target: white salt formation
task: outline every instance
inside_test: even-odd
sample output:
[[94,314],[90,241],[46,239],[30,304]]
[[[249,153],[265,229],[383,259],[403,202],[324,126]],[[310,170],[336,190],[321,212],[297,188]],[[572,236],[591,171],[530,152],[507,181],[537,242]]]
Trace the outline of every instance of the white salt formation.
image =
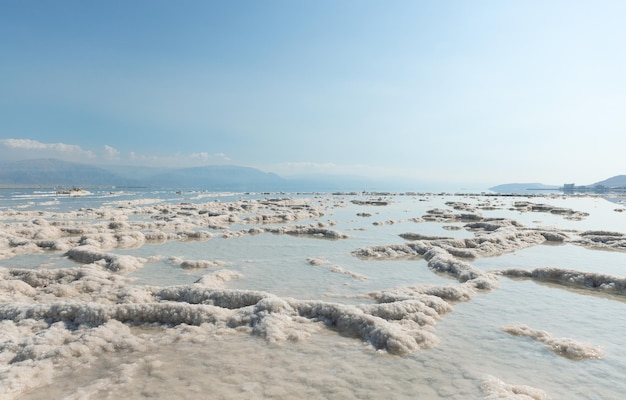
[[[517,201],[510,211],[501,198],[477,195],[467,196],[421,195],[409,200],[390,193],[353,193],[327,197],[262,199],[257,194],[224,203],[207,194],[197,194],[193,199],[212,198],[204,203],[173,203],[155,198],[122,200],[61,212],[56,202],[36,211],[21,206],[0,208],[0,398],[19,399],[31,391],[55,383],[59,371],[92,370],[105,358],[115,365],[115,374],[147,368],[157,375],[159,362],[145,358],[159,346],[180,343],[211,343],[215,338],[236,337],[229,348],[249,340],[249,335],[264,339],[267,353],[288,351],[301,357],[299,344],[342,342],[331,351],[349,347],[368,360],[345,382],[362,387],[360,368],[373,368],[385,387],[409,385],[407,399],[424,390],[432,398],[478,398],[482,378],[471,371],[472,358],[480,346],[482,307],[496,309],[489,299],[499,289],[499,275],[518,277],[624,294],[625,279],[607,275],[552,268],[485,271],[471,264],[477,258],[498,256],[545,243],[565,243],[605,250],[626,250],[625,234],[609,231],[527,227],[509,217],[516,212],[547,212],[577,219],[584,213],[545,205]],[[539,341],[556,353],[572,359],[602,358],[599,348],[522,326],[502,327],[505,332]],[[487,398],[547,398],[545,392],[528,386],[513,386],[492,377],[481,385]],[[482,353],[480,362],[489,368],[528,368],[512,349],[512,357]],[[69,398],[89,398],[89,393],[107,394],[102,389],[114,378],[99,378],[94,372],[94,378],[73,391]],[[342,358],[347,352],[324,354],[328,376],[316,380],[331,388],[337,382],[332,357]],[[249,387],[264,385],[265,371],[258,382],[236,381],[233,397],[255,397]],[[414,374],[400,382],[388,364],[405,363]],[[114,383],[121,387],[136,385],[134,395],[147,388],[151,375],[143,383],[120,378]],[[377,207],[375,229],[371,220],[354,217],[357,210],[372,211],[366,207]],[[380,268],[368,259],[405,260],[397,272],[385,261]],[[218,369],[208,372],[224,382],[230,379],[232,371]],[[407,222],[424,223],[417,232],[401,233]],[[286,386],[285,393],[266,395],[285,399],[302,388]],[[398,244],[380,245],[398,234],[406,241]],[[450,324],[436,329],[438,323],[449,314]],[[139,359],[137,363],[122,364],[123,357]],[[347,390],[336,397],[354,397],[354,391]],[[496,311],[489,318],[509,317]],[[417,352],[441,344],[436,351]],[[488,219],[476,210],[490,210]],[[162,353],[176,356],[176,347]],[[462,323],[472,320],[467,334]],[[345,229],[355,232],[351,237],[340,232]],[[320,360],[309,356],[311,366]],[[329,352],[324,344],[316,351]],[[531,297],[511,301],[534,301]]]
[[545,392],[527,385],[510,385],[492,376],[490,376],[482,382],[482,388],[486,395],[485,400],[547,400],[549,397]]
[[584,289],[604,291],[624,295],[626,295],[626,278],[621,278],[606,274],[591,272],[584,272],[551,267],[542,267],[531,270],[527,270],[515,268],[493,271],[494,273],[514,278],[523,278],[546,282]]
[[211,261],[213,260],[184,260],[180,258],[176,257],[171,257],[170,260],[172,262],[179,265],[183,269],[204,269],[218,267],[223,267],[229,265],[229,263],[224,261],[217,260]]
[[599,347],[595,346],[568,338],[556,338],[546,331],[533,329],[525,325],[513,325],[500,328],[505,332],[515,336],[527,337],[544,344],[548,350],[560,356],[574,360],[595,359],[603,358],[605,354]]
[[558,207],[548,204],[543,204],[533,203],[526,201],[517,201],[512,205],[515,209],[521,212],[540,212],[561,215],[566,219],[571,220],[581,220],[589,216],[589,213],[577,211],[567,208]]
[[218,289],[214,282],[218,280],[225,281],[239,276],[228,273],[201,279],[195,285],[165,287],[129,287],[121,284],[115,275],[91,267],[81,269],[79,274],[73,270],[37,271],[1,270],[3,281],[12,281],[3,288],[2,298],[14,300],[0,305],[0,319],[17,323],[29,319],[46,321],[47,326],[60,322],[69,327],[94,328],[113,320],[130,324],[152,324],[167,325],[212,323],[233,328],[250,327],[252,332],[274,342],[282,337],[285,328],[292,331],[305,319],[321,322],[335,330],[362,338],[376,347],[397,354],[405,354],[418,349],[432,347],[438,341],[431,330],[437,319],[452,309],[444,299],[429,295],[377,305],[343,305],[317,301],[303,301],[279,298],[264,292]]
[[626,250],[626,235],[618,232],[602,231],[586,231],[579,234],[580,238],[573,243],[592,248],[601,249]]
[[356,280],[364,281],[369,279],[365,276],[348,270],[346,270],[341,267],[337,265],[335,265],[329,268],[330,273],[331,272],[346,275]]

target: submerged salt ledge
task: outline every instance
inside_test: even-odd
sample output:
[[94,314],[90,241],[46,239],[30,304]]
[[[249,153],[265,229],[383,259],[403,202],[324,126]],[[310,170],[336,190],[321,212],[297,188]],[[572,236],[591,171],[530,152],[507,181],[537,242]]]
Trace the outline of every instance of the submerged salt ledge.
[[[349,305],[279,298],[268,293],[253,291],[218,289],[211,278],[204,278],[194,285],[161,288],[157,287],[134,287],[120,286],[116,279],[102,279],[103,275],[91,269],[85,269],[79,276],[71,270],[36,271],[36,280],[29,274],[22,274],[14,270],[2,270],[3,279],[22,286],[14,300],[0,305],[0,316],[2,320],[21,321],[27,319],[44,320],[50,322],[62,322],[71,326],[95,327],[112,320],[134,324],[196,325],[210,323],[232,328],[251,327],[253,332],[275,342],[282,336],[281,325],[286,319],[293,331],[293,324],[301,318],[322,322],[333,329],[361,338],[376,347],[397,354],[405,354],[420,348],[429,348],[437,342],[430,329],[441,316],[452,309],[443,299],[426,294],[410,299],[376,305]],[[48,288],[68,281],[72,290],[52,290]],[[93,271],[99,279],[90,279],[91,285],[81,285],[81,280],[89,278]],[[261,330],[256,326],[262,322],[268,329]],[[226,279],[240,276],[227,275]],[[80,302],[80,294],[86,300]],[[26,282],[37,283],[34,287]],[[107,292],[106,297],[102,298],[103,292]]]
[[626,295],[626,278],[615,277],[611,275],[591,272],[584,272],[552,267],[543,267],[532,270],[528,270],[513,268],[502,270],[492,271],[497,274],[514,278],[523,278],[563,285],[564,286],[586,289],[598,290],[617,294]]
[[[305,339],[323,326],[368,342],[374,347],[395,354],[405,354],[434,346],[438,340],[431,328],[441,316],[451,310],[450,305],[440,298],[427,295],[391,302],[369,305],[351,305],[280,298],[265,292],[223,289],[221,284],[229,279],[238,278],[239,274],[220,271],[200,279],[197,284],[173,287],[130,287],[121,283],[117,275],[94,266],[77,271],[73,269],[46,271],[1,270],[3,281],[11,284],[1,286],[0,323],[3,333],[0,337],[0,378],[12,382],[0,390],[0,395],[7,397],[13,393],[17,394],[28,387],[49,383],[56,364],[72,362],[78,358],[85,363],[104,351],[140,351],[143,345],[142,340],[132,335],[126,325],[168,326],[209,324],[226,329],[244,329],[271,342]],[[30,376],[21,373],[25,368],[49,377],[29,382]],[[22,325],[31,327],[27,335],[23,332]],[[13,334],[19,334],[20,340]]]
[[[6,211],[0,231],[0,259],[9,260],[16,255],[62,253],[82,266],[72,268],[28,270],[0,267],[0,381],[10,383],[0,387],[0,397],[19,396],[24,390],[50,383],[57,365],[87,365],[105,352],[142,352],[151,345],[141,336],[133,333],[133,325],[179,333],[190,326],[253,334],[273,343],[304,340],[323,330],[331,330],[367,343],[376,349],[403,356],[438,345],[435,325],[459,303],[498,288],[498,275],[515,276],[515,270],[484,271],[472,265],[471,260],[481,257],[492,257],[548,242],[570,243],[587,247],[622,250],[626,247],[623,233],[607,231],[566,231],[528,228],[513,220],[502,218],[486,218],[475,211],[504,207],[494,201],[475,206],[462,202],[445,203],[455,211],[435,209],[420,217],[389,220],[394,222],[413,221],[457,222],[474,237],[461,239],[446,236],[409,233],[401,236],[408,241],[402,244],[363,247],[353,251],[352,255],[365,259],[425,259],[429,270],[457,281],[447,285],[418,285],[404,286],[352,296],[351,304],[280,297],[265,291],[228,289],[228,281],[244,277],[239,272],[222,269],[203,275],[193,284],[163,287],[132,285],[125,275],[142,268],[153,259],[116,254],[117,249],[135,249],[148,244],[172,241],[202,241],[221,236],[227,238],[266,234],[300,236],[304,238],[349,239],[347,235],[331,228],[335,223],[318,220],[333,207],[343,207],[343,199],[335,199],[331,207],[301,199],[266,199],[198,204],[166,204],[156,201],[137,201],[63,213]],[[624,279],[614,277],[585,275],[565,270],[549,272],[538,270],[516,273],[527,278],[566,281],[607,290],[624,291]],[[493,378],[482,385],[488,398],[545,398],[545,392],[530,387],[508,385]],[[225,261],[158,256],[194,273],[206,268],[220,268],[231,264]],[[345,269],[323,257],[309,257],[306,262],[328,272],[344,275],[353,279],[351,285],[361,284],[368,277]],[[574,355],[583,348],[551,338],[553,346]],[[358,207],[387,207],[394,202],[376,199],[376,203],[361,202]],[[557,215],[578,215],[563,211],[557,209]]]
[[549,397],[544,391],[527,385],[514,385],[508,384],[492,376],[489,376],[483,381],[482,386],[483,390],[486,394],[485,400],[547,400]]
[[556,354],[573,360],[594,359],[598,359],[605,356],[604,352],[598,347],[590,344],[581,342],[568,338],[556,338],[546,331],[533,329],[525,325],[514,325],[512,326],[505,326],[500,329],[505,332],[515,336],[527,337],[531,339],[544,344],[548,350]]

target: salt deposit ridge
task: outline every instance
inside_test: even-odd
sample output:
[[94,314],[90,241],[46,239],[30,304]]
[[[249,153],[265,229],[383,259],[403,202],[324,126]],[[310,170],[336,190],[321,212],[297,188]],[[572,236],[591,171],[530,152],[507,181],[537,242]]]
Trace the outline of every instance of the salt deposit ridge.
[[256,194],[151,191],[139,192],[90,192],[77,197],[42,191],[2,191],[0,199],[0,399],[229,398],[380,398],[478,399],[619,398],[626,388],[624,381],[626,330],[626,214],[620,204],[591,196],[512,196],[410,193]]

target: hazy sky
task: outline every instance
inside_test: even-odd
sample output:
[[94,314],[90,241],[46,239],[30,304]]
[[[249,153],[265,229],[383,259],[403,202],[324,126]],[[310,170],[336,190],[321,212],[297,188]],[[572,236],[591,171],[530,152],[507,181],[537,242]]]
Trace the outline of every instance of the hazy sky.
[[369,1],[365,0],[264,1],[64,1],[0,1],[0,159],[54,157],[77,161],[175,165],[230,164],[251,166],[286,176],[299,173],[332,173],[402,177],[413,180],[498,184],[507,182],[592,183],[626,171],[626,0]]

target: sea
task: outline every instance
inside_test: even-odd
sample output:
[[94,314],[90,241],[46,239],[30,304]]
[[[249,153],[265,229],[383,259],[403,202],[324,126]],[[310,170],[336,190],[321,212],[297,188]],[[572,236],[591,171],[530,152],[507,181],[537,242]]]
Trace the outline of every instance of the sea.
[[246,193],[193,190],[115,189],[63,192],[41,189],[0,189],[0,399],[614,399],[623,399],[626,391],[626,197],[590,195],[420,192]]

